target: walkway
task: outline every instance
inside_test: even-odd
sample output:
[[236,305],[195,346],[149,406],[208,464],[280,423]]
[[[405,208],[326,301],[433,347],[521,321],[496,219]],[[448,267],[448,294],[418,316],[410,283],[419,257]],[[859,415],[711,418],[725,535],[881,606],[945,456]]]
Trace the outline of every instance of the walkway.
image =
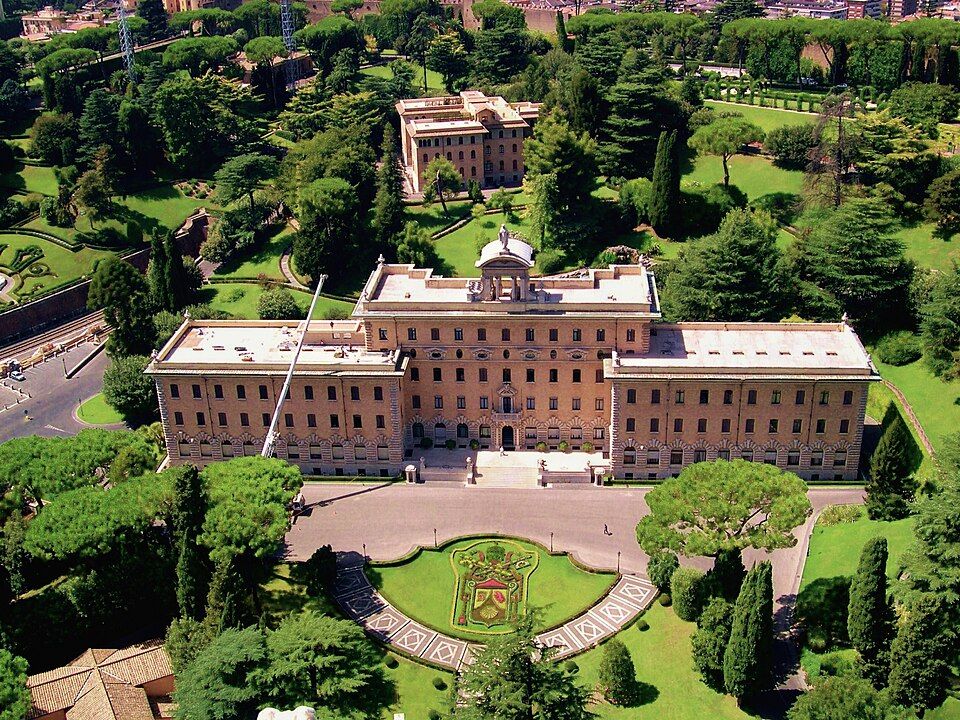
[[[481,645],[445,635],[415,621],[392,606],[370,585],[361,565],[356,564],[340,568],[334,588],[334,596],[347,615],[364,627],[367,633],[397,652],[415,657],[454,672],[471,663]],[[555,658],[562,659],[586,651],[619,631],[650,605],[656,593],[653,586],[645,580],[623,575],[610,592],[595,605],[576,618],[558,627],[541,633],[536,639],[544,646],[560,648]]]
[[[932,457],[934,454],[934,449],[923,427],[906,397],[899,388],[888,380],[882,380],[884,386],[891,390],[902,406],[907,417],[908,422],[912,425],[918,436],[928,455]],[[882,421],[882,418],[877,419]]]
[[288,246],[283,252],[280,259],[280,269],[288,283],[299,289],[308,291],[312,290],[309,287],[301,282],[292,271],[290,267],[290,260],[292,253],[292,246]]

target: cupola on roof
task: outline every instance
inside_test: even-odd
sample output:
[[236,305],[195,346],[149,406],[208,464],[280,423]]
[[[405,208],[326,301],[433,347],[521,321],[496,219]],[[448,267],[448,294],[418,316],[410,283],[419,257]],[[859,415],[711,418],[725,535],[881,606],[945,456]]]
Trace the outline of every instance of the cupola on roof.
[[480,269],[493,261],[513,260],[528,268],[533,267],[533,258],[534,250],[532,246],[515,236],[510,234],[505,225],[501,225],[497,240],[489,242],[482,248],[479,259],[474,265]]

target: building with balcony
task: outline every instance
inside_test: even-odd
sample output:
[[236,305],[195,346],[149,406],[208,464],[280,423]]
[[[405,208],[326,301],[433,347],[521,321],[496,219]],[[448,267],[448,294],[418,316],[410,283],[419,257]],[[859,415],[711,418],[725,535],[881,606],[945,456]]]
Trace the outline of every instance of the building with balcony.
[[380,262],[371,274],[349,321],[186,321],[146,369],[155,378],[170,461],[204,463],[260,452],[298,341],[306,333],[288,395],[279,414],[276,454],[312,474],[394,475],[429,447],[601,452],[606,471],[623,478],[664,478],[691,463],[721,458],[773,463],[808,479],[857,479],[868,386],[880,378],[854,331],[845,323],[663,323],[654,273],[645,263],[589,269],[554,277],[532,277],[533,248],[505,230],[482,250],[473,279],[437,277],[431,269]]
[[488,97],[480,91],[463,91],[457,96],[400,100],[396,105],[401,123],[402,155],[406,173],[414,193],[422,192],[426,167],[435,158],[444,157],[452,162],[463,179],[463,187],[471,179],[488,188],[519,185],[524,176],[523,141],[531,136],[539,111],[539,104],[527,102],[509,103],[501,97]]

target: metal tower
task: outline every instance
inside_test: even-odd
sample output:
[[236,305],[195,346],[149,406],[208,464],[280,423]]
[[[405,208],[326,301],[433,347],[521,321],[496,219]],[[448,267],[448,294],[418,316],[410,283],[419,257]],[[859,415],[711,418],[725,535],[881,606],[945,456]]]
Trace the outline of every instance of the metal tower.
[[124,0],[120,0],[118,4],[118,27],[120,46],[128,76],[133,83],[136,79],[134,60],[134,45],[127,21],[126,11],[124,7]]
[[292,9],[292,0],[281,0],[280,5],[282,38],[289,55],[285,65],[285,71],[286,83],[288,90],[293,91],[299,78],[299,64],[293,59],[293,54],[296,49],[296,44],[293,36],[294,30],[294,23]]

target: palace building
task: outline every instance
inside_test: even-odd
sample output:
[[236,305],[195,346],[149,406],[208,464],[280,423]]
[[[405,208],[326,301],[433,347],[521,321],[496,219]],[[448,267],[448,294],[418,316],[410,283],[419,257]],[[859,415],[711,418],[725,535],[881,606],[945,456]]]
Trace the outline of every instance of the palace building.
[[645,263],[584,270],[553,277],[532,277],[533,248],[502,228],[499,239],[485,245],[476,264],[479,278],[436,277],[431,269],[380,262],[370,275],[349,321],[196,321],[188,318],[145,371],[155,379],[170,461],[200,463],[259,453],[302,331],[306,333],[277,429],[276,454],[311,474],[394,475],[430,447],[591,452],[602,459],[604,471],[623,478],[662,478],[677,474],[687,464],[720,458],[772,463],[808,479],[854,479],[858,476],[868,385],[880,377],[854,331],[845,323],[662,323],[655,277]]

